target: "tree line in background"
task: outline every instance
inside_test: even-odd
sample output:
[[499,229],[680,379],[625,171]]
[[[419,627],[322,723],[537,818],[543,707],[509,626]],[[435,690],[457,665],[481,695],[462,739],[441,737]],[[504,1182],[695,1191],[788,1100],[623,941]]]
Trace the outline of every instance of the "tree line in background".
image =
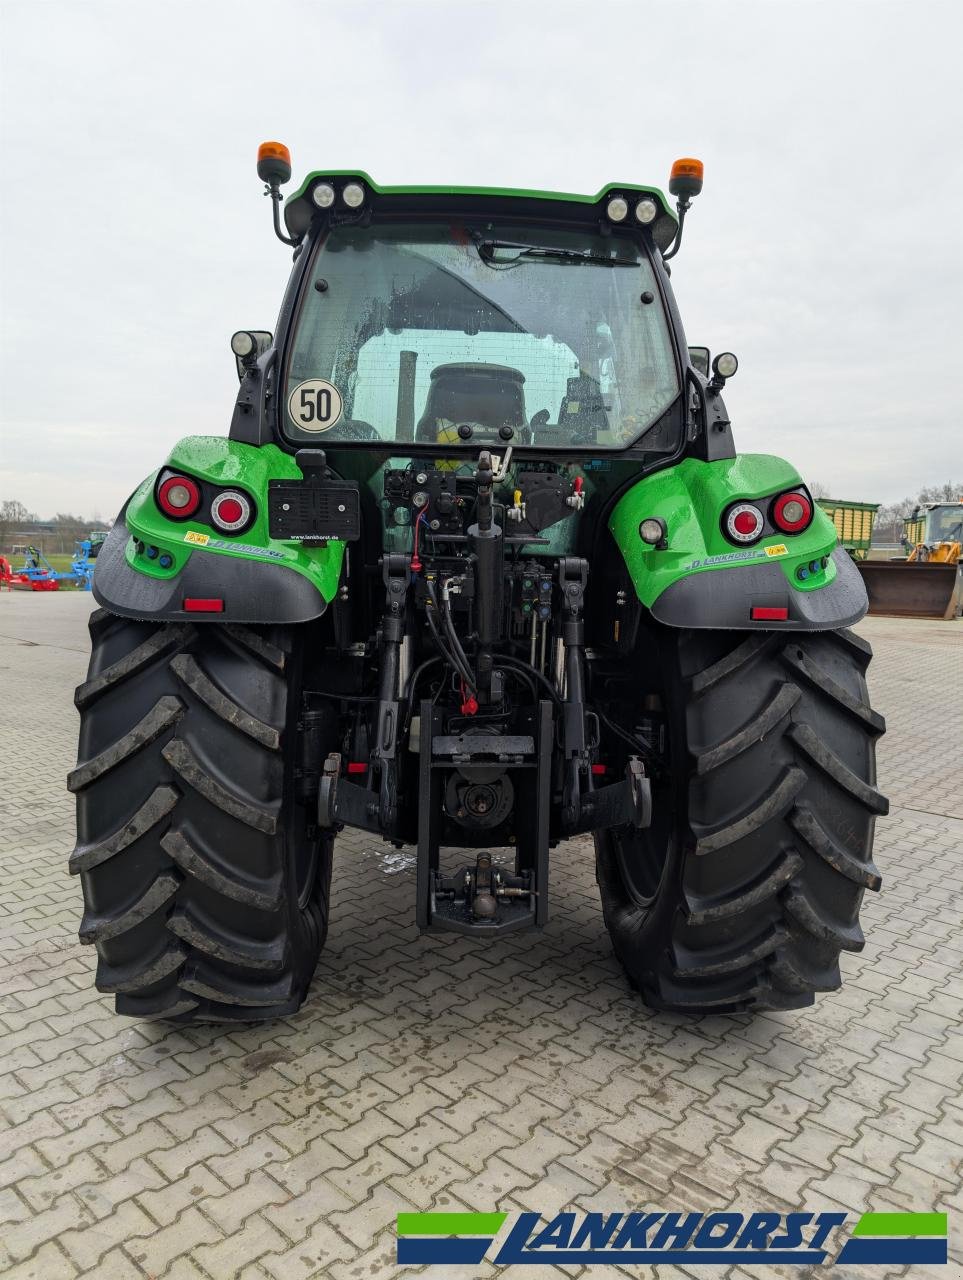
[[110,526],[98,519],[90,519],[69,513],[59,513],[51,519],[42,520],[22,503],[16,500],[1,500],[0,505],[0,553],[8,554],[14,545],[31,544],[40,547],[46,554],[72,553],[76,541],[86,538],[92,530],[105,530]]

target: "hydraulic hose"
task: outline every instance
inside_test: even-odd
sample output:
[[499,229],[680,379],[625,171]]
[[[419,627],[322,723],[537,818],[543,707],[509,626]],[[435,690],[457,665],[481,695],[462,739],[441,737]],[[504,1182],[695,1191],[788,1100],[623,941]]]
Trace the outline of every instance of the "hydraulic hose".
[[463,668],[458,659],[447,647],[438,628],[438,623],[434,616],[434,608],[430,607],[425,611],[435,644],[444,660],[469,687],[472,694],[476,692],[475,680],[467,666]]
[[[450,607],[450,601],[447,591],[443,589],[442,596],[442,617],[446,634],[453,652],[466,671],[471,674],[472,668],[456,631]],[[471,683],[474,691],[477,687],[477,679],[472,675]]]

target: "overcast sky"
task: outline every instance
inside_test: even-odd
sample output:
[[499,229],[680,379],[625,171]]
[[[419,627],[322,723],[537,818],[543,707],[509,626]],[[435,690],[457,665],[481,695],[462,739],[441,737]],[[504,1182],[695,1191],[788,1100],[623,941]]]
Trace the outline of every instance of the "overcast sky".
[[280,138],[292,150],[296,182],[313,167],[363,167],[377,182],[486,184],[593,192],[612,179],[664,185],[673,158],[693,154],[706,162],[706,187],[693,208],[672,277],[690,341],[737,352],[742,363],[726,395],[739,450],[780,453],[839,497],[886,502],[963,474],[963,416],[960,412],[963,274],[960,49],[963,25],[959,3],[784,0],[462,3],[170,0],[1,0],[0,305],[2,309],[0,498],[18,498],[38,512],[110,516],[181,435],[227,433],[237,383],[228,338],[238,327],[273,327],[291,254],[274,239],[254,164],[259,141]]

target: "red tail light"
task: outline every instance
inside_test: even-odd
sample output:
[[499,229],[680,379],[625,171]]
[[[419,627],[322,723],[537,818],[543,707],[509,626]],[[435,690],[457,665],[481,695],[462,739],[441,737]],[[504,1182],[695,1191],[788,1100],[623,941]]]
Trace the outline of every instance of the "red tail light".
[[773,502],[771,516],[773,523],[782,531],[788,533],[798,533],[805,529],[811,521],[813,512],[812,504],[807,495],[799,491],[789,491],[778,496]]
[[252,513],[252,504],[246,495],[236,490],[225,490],[217,495],[211,505],[211,520],[218,528],[226,532],[235,533],[242,531],[250,524]]
[[201,499],[200,489],[196,482],[188,477],[175,474],[166,477],[158,487],[156,495],[158,505],[165,514],[174,519],[186,519],[195,514],[200,505]]
[[755,542],[761,537],[764,529],[764,518],[759,508],[751,503],[742,502],[734,504],[726,513],[723,522],[723,529],[728,539],[736,544],[745,545]]

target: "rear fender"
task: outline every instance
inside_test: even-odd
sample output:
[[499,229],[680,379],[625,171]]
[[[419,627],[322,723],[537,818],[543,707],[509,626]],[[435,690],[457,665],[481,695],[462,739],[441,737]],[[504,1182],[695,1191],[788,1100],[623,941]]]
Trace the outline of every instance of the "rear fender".
[[[128,500],[97,558],[93,582],[94,597],[106,608],[120,615],[146,619],[272,623],[300,623],[319,617],[337,592],[346,545],[338,540],[307,549],[299,543],[272,539],[268,532],[267,483],[272,479],[301,479],[302,473],[292,457],[271,444],[259,447],[217,437],[188,437],[177,444],[164,465],[217,488],[238,488],[253,502],[255,516],[249,527],[236,538],[217,529],[203,508],[189,521],[170,520],[158,507],[154,495],[158,471],[148,477]],[[184,601],[191,598],[222,602],[217,612],[186,611]]]
[[[818,630],[850,626],[867,612],[866,592],[855,566],[839,545],[833,523],[815,503],[812,522],[801,534],[786,534],[772,528],[752,547],[736,547],[723,535],[721,518],[728,505],[741,499],[758,504],[768,522],[771,499],[789,489],[805,487],[797,471],[786,461],[769,455],[748,454],[709,463],[692,458],[639,480],[617,503],[608,522],[640,601],[663,624],[686,628]],[[642,541],[638,530],[642,520],[657,517],[665,521],[667,546],[660,550]],[[768,617],[758,621],[751,616],[754,608],[787,612],[785,619]]]

